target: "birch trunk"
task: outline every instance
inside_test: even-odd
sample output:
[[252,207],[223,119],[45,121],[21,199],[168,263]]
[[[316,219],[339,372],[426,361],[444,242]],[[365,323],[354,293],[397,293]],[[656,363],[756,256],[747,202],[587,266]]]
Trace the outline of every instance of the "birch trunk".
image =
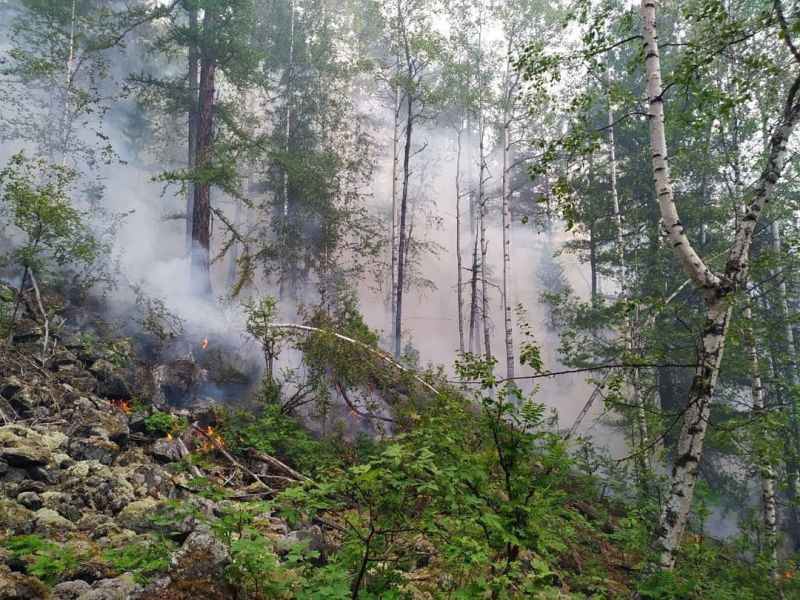
[[456,217],[456,239],[457,285],[458,322],[459,344],[459,348],[461,352],[465,351],[463,303],[463,284],[462,261],[461,234],[461,166],[463,122],[460,122],[457,134],[457,150],[456,173],[455,185]]
[[73,76],[75,44],[76,0],[72,0],[71,9],[70,32],[69,38],[68,57],[66,67],[65,79],[62,133],[62,146],[61,150],[62,158],[62,166],[66,167],[67,161],[68,146],[71,126],[69,114],[70,98]]
[[[616,231],[616,249],[619,272],[618,284],[620,291],[620,297],[625,301],[628,296],[628,287],[624,248],[623,227],[618,194],[618,175],[615,144],[614,123],[613,109],[609,103],[608,112],[608,136],[611,188],[613,215]],[[629,378],[629,384],[631,389],[632,403],[635,408],[637,417],[639,450],[643,468],[648,469],[650,460],[648,428],[644,404],[640,388],[640,372],[638,368],[633,368]],[[634,350],[633,338],[634,336],[633,325],[627,309],[623,322],[623,333],[626,353],[633,358]]]
[[[792,437],[789,445],[791,449],[787,463],[788,495],[790,500],[788,509],[789,535],[793,549],[797,550],[800,546],[800,520],[796,506],[796,502],[798,498],[798,475],[799,469],[795,458],[791,458],[796,452],[800,443],[800,424],[793,392],[788,393],[789,415]],[[800,377],[795,350],[794,332],[791,323],[785,275],[773,272],[772,276],[777,276],[778,310],[783,325],[781,334],[784,353],[786,357],[785,366],[789,385],[792,390],[800,389]],[[771,225],[771,235],[772,249],[776,259],[781,256],[781,236],[779,223],[776,219]]]
[[[413,108],[413,96],[407,92],[406,97],[406,120],[403,165],[403,174],[398,242],[397,293],[395,324],[395,357],[400,358],[402,351],[402,303],[403,299],[406,257],[407,212],[410,172],[410,164],[413,124],[414,119]],[[414,77],[414,69],[409,42],[402,19],[400,2],[396,7],[401,27],[408,81],[409,85]]]
[[[761,494],[765,542],[773,567],[773,576],[777,576],[777,518],[775,488],[775,472],[767,456],[756,454],[757,465],[761,473]],[[751,378],[751,393],[754,417],[763,420],[766,414],[766,409],[755,336],[753,328],[752,307],[752,302],[749,291],[743,313],[745,327],[744,332],[748,362]],[[767,428],[762,426],[761,435],[768,436]]]
[[[198,98],[198,51],[195,44],[190,44],[188,52],[188,70],[187,83],[189,100],[188,113],[187,169],[192,175],[196,165]],[[190,254],[192,247],[192,232],[194,197],[194,182],[190,180],[187,185],[186,206],[186,251]],[[192,7],[189,11],[189,23],[193,36],[197,35],[198,23],[198,10]]]
[[484,118],[482,115],[479,134],[479,150],[480,154],[478,203],[480,211],[479,215],[480,237],[481,259],[480,263],[483,329],[484,339],[484,351],[487,358],[491,358],[491,340],[489,314],[488,275],[486,267],[487,263],[488,243],[486,232],[487,200],[485,190],[485,178],[486,166],[484,142],[485,126]]
[[[503,301],[505,332],[506,360],[506,376],[509,380],[514,378],[514,372],[515,360],[513,342],[512,314],[510,288],[510,266],[511,262],[510,233],[510,123],[511,116],[509,106],[505,112],[503,134],[503,172],[502,189],[503,233]],[[506,103],[511,101],[509,96]],[[509,68],[507,61],[507,73]]]
[[470,287],[471,296],[470,301],[469,340],[469,351],[479,353],[480,351],[480,339],[477,333],[479,319],[478,316],[478,292],[477,287],[479,268],[479,242],[480,238],[479,233],[479,223],[476,222],[472,230],[473,240],[472,265]]
[[394,92],[393,150],[392,171],[392,213],[391,236],[391,322],[393,327],[395,322],[397,313],[398,267],[399,262],[398,245],[398,182],[400,174],[399,164],[400,158],[400,135],[402,102],[401,89],[399,82],[400,72],[400,58],[398,53],[396,57],[396,73],[397,81]]
[[689,392],[667,499],[662,509],[655,546],[659,555],[658,567],[672,570],[689,513],[713,396],[733,306],[732,291],[745,280],[752,237],[759,214],[772,195],[785,163],[787,143],[800,115],[800,106],[794,102],[800,83],[798,78],[791,86],[780,123],[772,135],[766,164],[755,186],[754,197],[736,231],[723,276],[713,273],[696,253],[685,233],[677,212],[669,170],[664,121],[664,106],[654,0],[641,0],[641,10],[650,137],[652,149],[652,171],[664,229],[685,273],[706,300],[707,313],[695,375]]

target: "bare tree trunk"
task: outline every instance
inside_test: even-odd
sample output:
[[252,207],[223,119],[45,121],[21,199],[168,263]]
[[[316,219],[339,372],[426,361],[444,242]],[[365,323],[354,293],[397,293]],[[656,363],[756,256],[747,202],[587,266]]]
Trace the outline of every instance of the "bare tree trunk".
[[[195,192],[192,225],[192,285],[201,296],[210,297],[212,293],[210,274],[210,241],[211,229],[210,192],[211,184],[204,177],[202,183],[195,185]],[[200,61],[200,75],[198,105],[197,149],[196,156],[197,168],[200,170],[209,168],[213,161],[213,135],[214,85],[216,66],[216,59],[204,55]],[[214,16],[212,11],[206,11],[204,18],[203,29],[208,32],[214,25]]]
[[[405,283],[404,279],[405,273],[406,256],[407,213],[410,170],[410,163],[413,123],[414,119],[413,110],[413,95],[406,93],[406,104],[407,108],[405,134],[403,165],[403,178],[400,208],[400,216],[398,244],[398,269],[396,303],[395,332],[395,357],[400,358],[402,351],[402,305]],[[404,26],[401,26],[408,79],[409,83],[413,80],[414,71],[409,42]],[[399,1],[397,6],[398,18],[402,24],[401,7]]]
[[400,58],[398,53],[396,57],[396,70],[395,74],[398,80],[395,86],[394,95],[393,155],[392,170],[392,208],[391,241],[391,322],[393,328],[396,319],[397,311],[398,281],[398,266],[399,262],[398,245],[398,180],[400,176],[400,137],[402,98],[399,80],[400,74]]
[[[227,282],[227,288],[231,288],[235,285],[237,277],[239,264],[240,242],[235,239],[232,243],[230,250],[230,261],[228,269]],[[243,202],[241,196],[234,199],[235,204],[234,227],[238,235],[242,222]],[[247,194],[248,198],[250,197],[252,184],[252,178],[248,176],[246,186],[242,184],[242,194]]]
[[[196,164],[197,138],[198,84],[198,50],[196,44],[190,44],[188,51],[188,72],[187,83],[189,100],[188,113],[187,168],[190,173],[194,171]],[[187,185],[186,208],[186,252],[191,254],[192,246],[192,231],[194,196],[194,182],[190,180]],[[198,13],[196,8],[189,8],[189,23],[193,36],[197,35],[198,23]]]
[[66,166],[67,162],[68,146],[71,128],[69,115],[70,97],[70,93],[72,85],[74,64],[75,44],[76,0],[72,0],[71,9],[70,32],[69,40],[68,57],[66,67],[65,79],[62,133],[62,146],[61,150],[62,158],[62,166]]
[[[505,332],[506,360],[506,375],[507,379],[513,379],[515,360],[513,342],[513,334],[510,286],[510,267],[511,259],[510,236],[510,136],[511,114],[510,107],[507,105],[504,118],[503,139],[503,179],[502,183],[503,237],[503,301]],[[512,98],[508,97],[506,102],[510,104]],[[509,64],[507,60],[507,77],[508,78]]]
[[[618,186],[618,177],[615,142],[613,110],[609,102],[608,112],[609,152],[611,190],[613,214],[616,228],[616,242],[617,262],[619,269],[619,275],[618,282],[620,290],[620,297],[627,301],[628,291],[627,273],[625,261],[623,227],[619,201]],[[632,402],[637,414],[639,452],[643,469],[648,469],[650,460],[648,428],[644,404],[640,388],[640,372],[638,368],[634,368],[629,377],[629,384],[631,388]],[[633,359],[634,347],[633,338],[634,334],[632,321],[626,309],[623,324],[623,333],[626,351]]]
[[478,275],[480,271],[479,256],[479,225],[477,221],[474,225],[472,234],[473,238],[472,267],[470,285],[470,308],[469,331],[469,351],[479,353],[480,351],[480,339],[477,332],[479,320],[478,309],[478,292],[477,288],[478,280]]
[[[769,458],[761,453],[756,454],[757,465],[761,472],[761,489],[765,542],[773,567],[773,576],[777,576],[777,518],[775,488],[775,473]],[[766,416],[766,409],[755,336],[753,328],[752,307],[752,302],[749,291],[743,313],[745,327],[744,334],[751,377],[751,392],[754,417],[761,420]],[[769,435],[766,426],[762,426],[762,435]]]
[[752,237],[759,214],[772,195],[783,170],[788,140],[800,116],[800,106],[794,102],[800,85],[800,79],[795,80],[789,91],[781,122],[771,137],[767,162],[755,187],[754,198],[736,231],[723,276],[713,273],[694,250],[679,219],[670,176],[664,122],[664,106],[654,0],[641,0],[641,9],[650,136],[652,149],[652,171],[664,229],[684,272],[702,294],[707,303],[707,314],[697,368],[689,393],[671,476],[670,491],[662,510],[655,546],[659,555],[658,566],[664,569],[673,569],[690,508],[709,417],[711,399],[714,393],[733,306],[733,291],[745,280]]
[[592,302],[596,301],[598,292],[597,258],[596,241],[594,226],[593,223],[589,225],[589,254],[590,276],[590,297]]
[[479,215],[481,259],[480,266],[481,280],[482,310],[484,341],[484,350],[487,358],[491,358],[491,344],[489,310],[488,279],[487,264],[488,242],[486,235],[487,198],[485,192],[485,176],[486,166],[484,144],[485,125],[483,115],[481,115],[481,122],[479,134],[479,150],[480,154],[478,203],[480,211]]
[[462,260],[461,235],[461,166],[463,122],[459,122],[459,129],[457,133],[457,150],[456,173],[455,187],[456,215],[456,243],[457,279],[458,328],[459,336],[459,351],[465,352],[464,326],[463,285]]
[[[800,441],[800,424],[798,420],[797,410],[793,395],[789,393],[788,408],[792,437],[789,445],[791,449],[787,461],[787,492],[789,497],[788,516],[788,532],[793,550],[797,551],[800,547],[800,520],[796,503],[798,499],[798,465],[795,457]],[[783,350],[786,356],[785,365],[785,371],[788,382],[792,390],[800,389],[800,378],[795,350],[794,332],[792,327],[788,299],[785,274],[779,274],[773,271],[773,276],[777,276],[778,302],[778,310],[781,320],[783,329],[782,334]],[[781,256],[781,236],[779,223],[776,219],[771,225],[772,248],[776,261]]]

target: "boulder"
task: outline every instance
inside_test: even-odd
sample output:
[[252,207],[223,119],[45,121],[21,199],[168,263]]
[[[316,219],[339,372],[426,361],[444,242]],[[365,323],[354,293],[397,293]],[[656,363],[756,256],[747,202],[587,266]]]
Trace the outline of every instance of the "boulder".
[[12,571],[5,564],[0,564],[0,598],[7,600],[41,600],[50,596],[49,591],[45,585],[36,578]]
[[156,461],[164,463],[181,461],[181,454],[178,443],[175,440],[161,439],[153,443],[150,447],[150,453]]
[[53,598],[57,600],[76,600],[91,590],[90,584],[82,580],[74,580],[60,583],[53,588]]
[[73,438],[69,447],[69,453],[72,458],[76,460],[95,460],[105,465],[110,465],[119,453],[120,449],[117,444],[101,437],[93,436],[86,438]]
[[156,530],[164,534],[175,533],[188,533],[194,529],[194,518],[190,516],[179,514],[164,500],[160,500],[150,497],[146,497],[130,503],[121,510],[116,519],[117,523],[122,527],[140,533]]
[[47,536],[56,533],[67,531],[72,531],[76,530],[76,526],[70,521],[62,516],[54,510],[49,508],[42,508],[35,512],[33,516],[35,523],[35,531]]
[[52,458],[52,453],[46,448],[39,446],[21,446],[17,447],[8,447],[0,448],[0,459],[12,467],[17,467],[25,469],[47,465]]
[[225,578],[225,567],[232,561],[226,546],[214,538],[212,534],[196,530],[187,538],[171,564],[168,578],[161,580],[146,590],[141,599],[146,600],[159,600],[166,597],[172,600],[194,600],[201,598],[208,600],[232,600],[237,597],[235,588]]
[[78,600],[130,600],[134,598],[138,598],[143,588],[134,581],[132,574],[128,573],[124,573],[118,577],[111,579],[106,579],[98,581],[94,583],[91,590],[78,597]]
[[[0,498],[0,532],[6,536],[15,535],[27,534],[31,532],[33,523],[33,512],[13,500]],[[4,597],[0,593],[0,598]]]

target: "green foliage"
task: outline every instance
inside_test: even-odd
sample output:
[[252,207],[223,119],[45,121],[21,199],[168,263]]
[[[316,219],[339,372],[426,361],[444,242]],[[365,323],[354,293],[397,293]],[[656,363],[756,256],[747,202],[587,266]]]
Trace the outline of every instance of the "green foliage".
[[40,159],[31,161],[21,152],[14,155],[0,175],[0,199],[9,221],[23,236],[23,241],[12,251],[12,257],[19,266],[37,273],[49,264],[60,266],[91,263],[105,247],[88,227],[88,215],[76,209],[70,201],[70,189],[76,177],[75,172]]
[[71,544],[60,544],[44,538],[39,534],[30,534],[11,537],[3,543],[3,547],[11,553],[12,557],[22,559],[26,565],[26,572],[42,580],[49,586],[55,585],[61,577],[74,573],[83,560],[88,557],[88,552],[80,552]]
[[163,436],[169,433],[178,433],[187,427],[186,420],[178,419],[170,414],[155,410],[144,419],[145,429],[149,432]]
[[153,535],[145,541],[116,548],[110,548],[103,551],[101,557],[119,571],[134,573],[134,580],[143,585],[149,583],[156,574],[165,570],[169,566],[172,552],[178,548],[177,543],[161,536]]

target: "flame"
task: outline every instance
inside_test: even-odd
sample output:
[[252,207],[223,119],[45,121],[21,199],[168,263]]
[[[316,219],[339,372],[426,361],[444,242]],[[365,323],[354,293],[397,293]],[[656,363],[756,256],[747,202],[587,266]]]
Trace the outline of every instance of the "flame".
[[782,573],[782,577],[785,579],[793,579],[793,573],[790,571],[784,571],[786,572]]
[[[224,440],[220,434],[216,432],[212,426],[208,425],[203,431],[213,442],[220,447],[225,447],[226,445]],[[203,445],[203,449],[210,449],[214,447],[213,443],[208,442]]]
[[172,434],[168,432],[165,439],[169,441],[173,440],[173,438]]
[[132,414],[132,409],[128,402],[124,400],[120,400],[110,399],[109,401],[111,405],[115,406],[119,409],[125,414],[129,416]]
[[209,340],[208,337],[206,337],[200,342],[200,346],[202,350],[206,350],[207,349],[209,344]]

